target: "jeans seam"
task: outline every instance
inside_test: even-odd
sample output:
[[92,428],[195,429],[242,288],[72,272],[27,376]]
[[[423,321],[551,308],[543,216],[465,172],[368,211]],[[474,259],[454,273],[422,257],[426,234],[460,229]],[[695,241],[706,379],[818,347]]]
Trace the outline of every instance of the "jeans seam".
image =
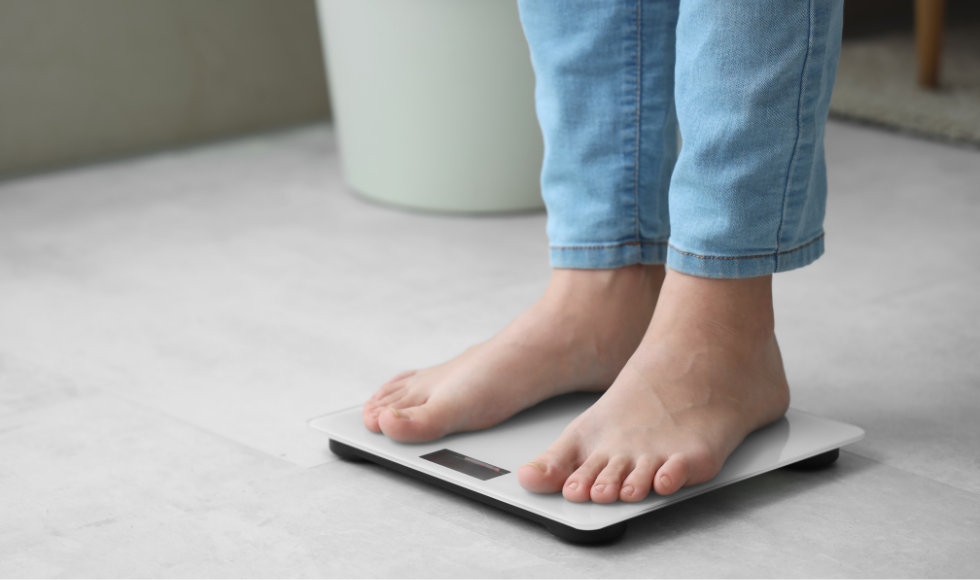
[[[775,244],[778,251],[773,255],[776,261],[775,268],[778,272],[779,266],[779,260],[777,256],[794,251],[784,252],[779,251],[781,240],[782,231],[785,224],[790,189],[793,175],[797,161],[803,130],[803,118],[804,100],[806,92],[806,82],[813,50],[814,36],[814,29],[813,0],[809,0],[808,5],[808,29],[807,48],[802,67],[800,82],[800,90],[798,100],[797,127],[797,134],[787,171],[786,181],[784,190],[780,220],[777,230]],[[807,244],[814,242],[818,237]]]
[[737,260],[748,259],[769,258],[792,253],[803,249],[815,243],[825,237],[825,232],[821,234],[809,241],[791,250],[779,251],[772,253],[748,256],[722,257],[724,256],[706,256],[683,251],[668,243],[668,247],[677,253],[702,259],[725,260]]
[[599,249],[612,249],[625,246],[659,245],[670,245],[665,241],[661,242],[639,241],[631,241],[608,245],[573,246],[549,246],[550,249],[561,250]]
[[634,167],[633,184],[634,218],[634,237],[638,244],[640,240],[639,215],[639,175],[641,128],[641,104],[642,94],[641,90],[642,52],[642,0],[637,0],[636,7],[636,56],[635,79],[636,86],[635,103],[635,120]]

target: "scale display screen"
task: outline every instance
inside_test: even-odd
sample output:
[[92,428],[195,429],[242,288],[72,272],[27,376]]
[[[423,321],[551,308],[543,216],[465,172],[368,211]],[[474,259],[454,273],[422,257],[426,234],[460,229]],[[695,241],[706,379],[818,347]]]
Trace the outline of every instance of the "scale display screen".
[[424,459],[484,481],[510,473],[509,471],[484,462],[447,449],[443,449],[438,451],[419,456]]

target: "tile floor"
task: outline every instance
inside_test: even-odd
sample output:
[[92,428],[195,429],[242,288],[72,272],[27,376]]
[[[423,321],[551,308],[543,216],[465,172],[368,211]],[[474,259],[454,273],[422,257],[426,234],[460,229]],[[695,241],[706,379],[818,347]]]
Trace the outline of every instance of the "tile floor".
[[525,576],[538,577],[729,576],[976,576],[980,567],[980,247],[980,153],[832,122],[827,137],[831,189],[826,256],[809,268],[776,276],[777,320],[796,407],[861,425],[868,438],[847,448],[834,468],[818,473],[775,472],[635,520],[621,542],[605,547],[577,547],[555,540],[543,528],[375,467],[339,462],[304,422],[315,415],[356,404],[398,369],[433,364],[492,334],[537,297],[549,279],[543,214],[459,218],[409,213],[374,205],[344,191],[331,128],[322,126],[0,182],[0,576]]

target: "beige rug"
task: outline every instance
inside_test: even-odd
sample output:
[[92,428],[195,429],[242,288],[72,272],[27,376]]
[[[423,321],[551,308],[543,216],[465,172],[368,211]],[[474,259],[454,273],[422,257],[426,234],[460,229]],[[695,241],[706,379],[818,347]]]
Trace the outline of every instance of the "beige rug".
[[894,34],[865,39],[845,40],[830,109],[831,117],[868,123],[957,143],[980,146],[980,26],[947,28],[940,76],[941,88],[935,91],[920,89],[916,83],[916,64],[913,34]]

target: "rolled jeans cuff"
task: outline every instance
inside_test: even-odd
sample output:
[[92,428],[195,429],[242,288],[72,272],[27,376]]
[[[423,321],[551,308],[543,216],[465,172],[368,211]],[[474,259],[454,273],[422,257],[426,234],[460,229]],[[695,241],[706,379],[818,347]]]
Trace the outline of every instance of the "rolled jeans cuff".
[[707,256],[681,250],[668,244],[666,263],[668,267],[679,272],[695,276],[711,278],[742,278],[762,276],[803,267],[818,259],[824,253],[824,234],[822,233],[813,239],[797,248],[773,253],[748,256]]
[[635,242],[631,241],[612,245],[554,246],[550,247],[550,264],[555,268],[592,269],[609,269],[638,264],[645,264],[649,265],[664,264],[667,258],[667,242]]

